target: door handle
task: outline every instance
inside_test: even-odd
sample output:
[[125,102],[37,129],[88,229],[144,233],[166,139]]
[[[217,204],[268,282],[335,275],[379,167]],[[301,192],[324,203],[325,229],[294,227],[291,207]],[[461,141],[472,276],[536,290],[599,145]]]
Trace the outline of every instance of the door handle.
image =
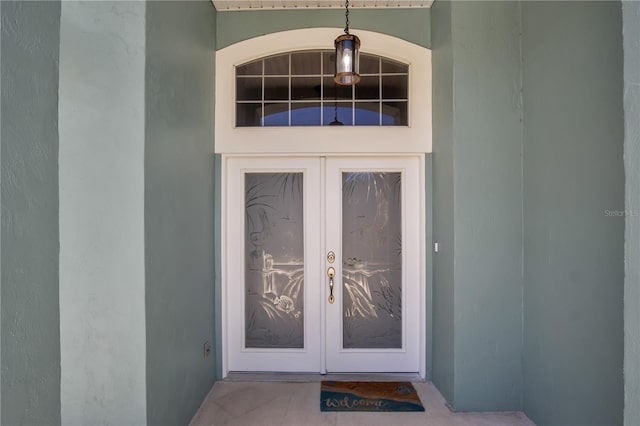
[[327,275],[329,278],[329,286],[330,294],[328,300],[330,304],[334,304],[335,298],[333,295],[334,284],[333,279],[335,276],[335,270],[332,266],[327,269]]

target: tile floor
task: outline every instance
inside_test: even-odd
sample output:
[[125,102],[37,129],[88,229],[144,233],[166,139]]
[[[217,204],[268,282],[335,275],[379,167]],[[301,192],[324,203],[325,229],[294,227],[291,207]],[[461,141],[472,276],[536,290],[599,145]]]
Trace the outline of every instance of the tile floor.
[[449,410],[444,399],[431,382],[414,382],[426,412],[383,413],[362,412],[358,413],[334,412],[320,412],[320,382],[279,382],[229,381],[225,380],[216,383],[191,422],[191,426],[220,425],[264,426],[277,425],[308,426],[313,425],[326,425],[409,426],[413,425],[448,426],[508,426],[530,426],[535,425],[522,412],[482,413],[454,413]]

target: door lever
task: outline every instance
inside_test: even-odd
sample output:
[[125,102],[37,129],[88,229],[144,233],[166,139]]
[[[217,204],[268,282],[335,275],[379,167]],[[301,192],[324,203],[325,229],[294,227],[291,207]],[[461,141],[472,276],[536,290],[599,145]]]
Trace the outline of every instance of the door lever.
[[327,269],[327,275],[329,278],[329,284],[330,294],[328,300],[330,304],[334,304],[335,298],[333,295],[334,284],[333,279],[335,276],[335,270],[332,266]]

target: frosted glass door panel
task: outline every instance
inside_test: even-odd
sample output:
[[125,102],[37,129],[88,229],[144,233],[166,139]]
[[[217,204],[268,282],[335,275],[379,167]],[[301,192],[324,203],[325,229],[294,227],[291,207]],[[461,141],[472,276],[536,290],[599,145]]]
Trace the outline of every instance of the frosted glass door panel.
[[347,349],[368,348],[402,348],[402,214],[401,207],[402,181],[400,172],[342,172],[342,243],[343,347]]
[[303,173],[245,173],[245,180],[245,319],[245,348],[304,348],[304,254],[303,221]]

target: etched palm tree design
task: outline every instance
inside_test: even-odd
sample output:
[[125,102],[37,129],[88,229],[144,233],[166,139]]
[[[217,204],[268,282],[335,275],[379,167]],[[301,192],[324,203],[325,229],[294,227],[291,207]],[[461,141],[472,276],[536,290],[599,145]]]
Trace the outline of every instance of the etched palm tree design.
[[302,230],[302,173],[246,173],[245,178],[246,251],[245,296],[245,347],[276,348],[303,348],[303,286],[304,276]]
[[262,228],[258,231],[251,232],[249,235],[250,243],[256,248],[262,247],[263,245],[271,239],[271,229],[268,217],[264,208],[259,208],[258,214]]
[[347,348],[394,348],[401,347],[402,303],[402,252],[401,187],[402,175],[398,172],[343,172],[343,265],[342,269],[343,289],[343,316],[344,334],[343,345]]

